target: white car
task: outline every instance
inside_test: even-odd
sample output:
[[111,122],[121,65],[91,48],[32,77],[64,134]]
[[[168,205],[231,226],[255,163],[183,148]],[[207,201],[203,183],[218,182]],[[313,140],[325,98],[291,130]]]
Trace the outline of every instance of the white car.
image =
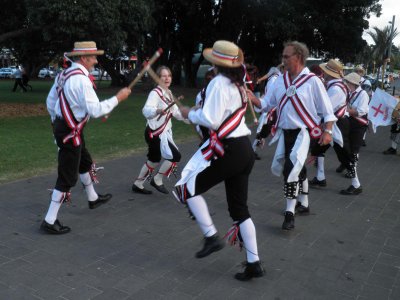
[[[101,76],[103,71],[97,68],[94,69],[89,73],[94,76],[95,80],[100,80],[100,76]],[[102,80],[106,80],[110,78],[109,77],[106,71],[104,71],[102,78]]]
[[1,68],[0,71],[0,78],[11,78],[13,74],[13,70],[10,68]]
[[54,78],[55,76],[55,72],[52,70],[45,68],[44,68],[40,70],[38,76],[40,78]]

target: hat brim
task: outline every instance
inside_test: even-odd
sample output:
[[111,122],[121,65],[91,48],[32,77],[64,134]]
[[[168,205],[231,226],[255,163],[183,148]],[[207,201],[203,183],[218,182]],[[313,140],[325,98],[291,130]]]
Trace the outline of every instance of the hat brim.
[[97,50],[95,51],[78,51],[68,52],[64,55],[71,57],[76,56],[87,56],[98,55],[102,55],[104,54],[104,50]]
[[235,68],[239,67],[243,64],[244,60],[244,56],[242,51],[240,48],[238,58],[237,60],[232,60],[224,59],[217,57],[212,54],[213,49],[211,48],[207,48],[203,50],[203,55],[206,60],[215,65],[230,68]]
[[318,66],[322,69],[322,71],[332,77],[337,79],[341,79],[342,78],[341,74],[336,73],[330,70],[326,67],[327,65],[327,63],[323,63]]
[[354,85],[359,86],[360,86],[360,82],[357,82],[357,83],[351,80],[344,78],[343,79],[343,80]]

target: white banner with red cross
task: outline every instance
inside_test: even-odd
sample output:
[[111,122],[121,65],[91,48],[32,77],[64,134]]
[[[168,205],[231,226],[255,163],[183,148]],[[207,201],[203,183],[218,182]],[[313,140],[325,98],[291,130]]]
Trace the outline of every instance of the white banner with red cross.
[[388,126],[393,124],[396,122],[392,118],[392,113],[398,102],[398,100],[392,96],[381,89],[377,88],[373,95],[373,96],[369,104],[369,109],[368,118],[371,122],[374,133],[375,133],[378,126]]

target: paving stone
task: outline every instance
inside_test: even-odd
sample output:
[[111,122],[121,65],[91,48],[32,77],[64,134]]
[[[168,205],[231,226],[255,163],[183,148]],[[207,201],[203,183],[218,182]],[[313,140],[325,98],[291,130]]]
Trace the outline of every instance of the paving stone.
[[[63,236],[52,236],[43,233],[38,229],[48,207],[49,196],[46,189],[54,185],[55,173],[0,185],[0,217],[5,222],[0,231],[0,299],[52,299],[65,300],[88,299],[242,299],[246,297],[250,299],[395,299],[399,298],[400,278],[400,225],[399,168],[393,168],[400,158],[381,155],[382,145],[388,144],[387,129],[379,128],[376,135],[368,135],[368,146],[362,149],[359,174],[365,192],[355,198],[338,195],[339,190],[349,185],[349,180],[336,173],[337,162],[334,151],[328,151],[325,162],[328,188],[310,190],[311,215],[306,217],[296,216],[296,230],[287,233],[281,230],[285,205],[282,190],[282,179],[271,175],[269,168],[275,149],[268,147],[260,152],[264,159],[255,164],[249,183],[249,209],[257,230],[259,254],[266,271],[265,276],[245,283],[234,280],[234,274],[243,270],[241,264],[247,254],[232,247],[228,247],[203,259],[195,259],[194,254],[202,247],[203,239],[197,224],[187,217],[187,209],[176,202],[171,195],[156,193],[150,196],[134,194],[130,190],[133,178],[142,165],[145,157],[144,153],[102,163],[106,169],[101,175],[101,183],[95,187],[100,192],[113,192],[113,199],[106,205],[94,210],[88,210],[85,193],[79,185],[73,189],[73,203],[62,207],[59,216],[64,223],[72,227],[72,232]],[[232,221],[227,210],[224,187],[222,183],[205,194],[213,220],[221,236],[230,228]],[[183,155],[181,168],[196,148],[196,143],[189,141],[179,146]],[[164,183],[171,190],[175,179]],[[309,166],[309,176],[314,176],[315,170]],[[21,183],[29,188],[20,190]]]

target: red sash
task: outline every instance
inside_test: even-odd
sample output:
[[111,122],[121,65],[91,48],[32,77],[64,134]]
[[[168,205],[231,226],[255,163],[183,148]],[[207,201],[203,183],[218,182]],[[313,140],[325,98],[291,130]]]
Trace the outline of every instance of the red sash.
[[241,97],[242,102],[242,106],[239,108],[228,117],[227,117],[216,131],[210,130],[209,145],[201,150],[204,158],[209,161],[213,156],[222,157],[224,154],[224,150],[223,145],[221,141],[223,139],[235,130],[239,126],[246,111],[248,102],[247,104],[244,88],[238,87]]
[[295,81],[291,82],[288,72],[285,72],[283,78],[287,93],[286,92],[280,101],[278,107],[278,115],[277,120],[271,131],[272,134],[274,135],[280,120],[281,114],[283,108],[287,103],[290,100],[297,113],[304,123],[310,130],[310,136],[313,138],[319,138],[322,134],[322,130],[320,126],[314,122],[314,121],[299,97],[296,90],[292,96],[288,96],[288,92],[289,88],[297,90],[300,87],[311,78],[317,75],[310,73],[307,75],[303,75],[296,79]]
[[[160,135],[165,129],[173,115],[172,114],[169,110],[162,125],[154,130],[150,129],[150,138],[156,137]],[[155,91],[163,102],[168,105],[173,102],[169,99],[165,97],[164,97],[162,89],[159,86],[152,90]]]
[[74,146],[79,146],[81,143],[81,133],[89,118],[88,113],[81,122],[77,121],[71,109],[67,99],[64,92],[64,86],[66,81],[71,77],[77,75],[86,75],[80,68],[70,70],[68,69],[61,73],[57,81],[58,85],[57,90],[58,96],[60,100],[60,106],[62,115],[67,125],[71,130],[71,131],[68,135],[64,137],[63,142],[65,145],[71,138]]
[[[336,86],[340,88],[342,90],[346,97],[346,103],[348,102],[349,98],[349,92],[347,86],[342,82],[338,81],[327,85],[327,90],[328,90],[332,87]],[[347,108],[347,104],[342,105],[344,106],[339,107],[339,109],[337,109],[335,113],[334,113],[337,118],[341,118],[343,117],[345,113]]]
[[[361,125],[367,126],[369,123],[368,118],[367,120],[367,115],[360,117],[350,116],[353,118],[358,121]],[[362,92],[364,91],[362,90],[361,90],[357,93],[353,92],[350,97],[349,101],[350,105],[354,104],[354,103]]]

